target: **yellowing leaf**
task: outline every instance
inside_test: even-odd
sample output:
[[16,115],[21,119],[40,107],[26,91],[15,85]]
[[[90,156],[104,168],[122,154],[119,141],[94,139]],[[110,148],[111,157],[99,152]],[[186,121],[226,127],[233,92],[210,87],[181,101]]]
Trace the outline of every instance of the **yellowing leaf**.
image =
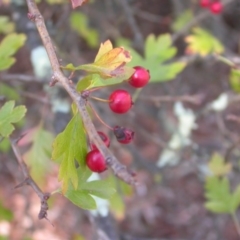
[[227,174],[231,171],[232,167],[233,166],[229,163],[225,163],[223,158],[220,154],[216,153],[214,153],[211,158],[210,162],[208,164],[209,169],[210,169],[213,174],[213,175],[218,176],[223,176]]
[[220,54],[221,53],[224,51],[224,48],[222,44],[213,36],[207,31],[203,29],[199,28],[194,28],[193,30],[193,34],[185,38],[185,40],[188,45],[186,51],[190,53],[197,54],[202,55],[200,56],[205,56],[209,54],[216,53]]
[[64,131],[59,134],[54,141],[53,146],[52,159],[56,161],[60,162],[59,179],[62,183],[62,189],[65,193],[69,184],[69,179],[76,190],[78,186],[78,176],[77,171],[76,162],[81,166],[85,165],[85,160],[87,149],[86,137],[83,126],[82,121],[78,112],[70,121],[64,130]]
[[[82,69],[89,72],[99,74],[102,78],[106,79],[107,78],[116,77],[122,75],[127,70],[125,69],[124,68],[125,64],[131,61],[131,56],[129,52],[122,47],[113,48],[111,43],[109,40],[101,44],[101,45],[98,53],[95,59],[94,63],[90,64],[82,65],[81,68]],[[135,71],[133,70],[132,74]]]
[[14,108],[15,102],[13,101],[9,101],[5,103],[0,110],[0,136],[7,137],[12,133],[15,128],[13,128],[15,127],[11,124],[19,122],[24,116],[26,112],[27,111],[25,106],[18,106]]
[[107,53],[111,51],[113,48],[112,44],[110,40],[108,40],[103,43],[101,43],[98,53],[94,61],[95,62],[96,62],[103,56]]
[[126,76],[130,76],[134,73],[134,69],[127,67],[126,68],[126,63],[130,62],[132,58],[129,51],[126,50],[122,47],[113,48],[111,43],[108,39],[107,41],[101,44],[99,51],[95,59],[94,63],[89,64],[81,65],[77,67],[74,67],[73,64],[68,64],[67,66],[63,67],[62,68],[73,71],[78,70],[83,70],[93,74],[98,74],[100,75],[102,79],[115,78],[122,78]]

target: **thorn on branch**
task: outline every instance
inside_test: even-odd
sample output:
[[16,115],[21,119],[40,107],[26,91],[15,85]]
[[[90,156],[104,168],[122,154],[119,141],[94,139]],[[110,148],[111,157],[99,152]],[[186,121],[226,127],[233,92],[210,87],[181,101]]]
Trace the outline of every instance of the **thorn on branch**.
[[26,179],[14,187],[14,189],[16,189],[26,185],[28,185],[28,181],[27,183],[28,179],[27,177]]
[[13,151],[15,155],[25,178],[24,181],[14,187],[16,188],[14,189],[19,188],[25,185],[29,185],[35,192],[38,196],[41,202],[41,205],[40,210],[38,216],[39,219],[43,219],[44,218],[50,222],[53,225],[49,220],[47,217],[48,204],[47,201],[50,197],[50,194],[48,193],[43,193],[42,191],[36,183],[31,177],[28,171],[28,170],[27,166],[23,160],[19,151],[19,150],[16,145],[23,135],[21,137],[15,140],[11,140],[11,144]]

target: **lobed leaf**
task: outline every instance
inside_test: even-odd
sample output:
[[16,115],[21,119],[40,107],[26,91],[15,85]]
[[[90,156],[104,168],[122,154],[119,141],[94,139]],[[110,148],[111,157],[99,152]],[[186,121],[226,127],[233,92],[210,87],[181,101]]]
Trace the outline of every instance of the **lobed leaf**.
[[94,180],[96,181],[86,182],[81,185],[81,190],[82,189],[86,191],[90,194],[104,199],[109,199],[116,191],[107,180]]
[[108,39],[107,41],[101,44],[100,48],[96,57],[94,63],[87,64],[78,66],[76,67],[72,64],[71,63],[61,68],[66,69],[71,71],[82,70],[83,70],[90,73],[91,74],[99,74],[102,80],[113,78],[119,79],[125,79],[133,74],[135,70],[131,68],[124,66],[127,64],[126,63],[130,62],[132,58],[129,52],[122,47],[113,48],[112,44]]
[[207,31],[203,29],[199,28],[194,28],[192,34],[185,38],[185,40],[188,45],[187,49],[186,51],[190,53],[198,54],[202,56],[205,56],[209,54],[215,53],[219,54],[223,52],[224,51],[224,47],[223,46],[219,41],[218,39],[217,39],[213,36]]
[[232,167],[233,166],[229,163],[225,163],[224,161],[224,158],[219,154],[218,153],[214,153],[211,158],[208,164],[208,166],[212,173],[216,176],[223,176],[227,174],[231,171]]
[[77,112],[70,121],[63,132],[60,133],[55,139],[53,143],[52,159],[60,163],[59,180],[62,181],[62,188],[63,192],[66,192],[70,180],[76,190],[78,186],[78,177],[76,163],[80,166],[85,166],[85,157],[87,153],[87,149],[86,134],[85,135],[83,124],[79,114]]
[[164,34],[157,37],[151,34],[147,38],[145,43],[144,54],[144,58],[134,50],[130,48],[127,49],[131,52],[132,58],[132,62],[128,65],[133,66],[143,66],[150,71],[151,78],[150,82],[159,82],[171,80],[175,78],[177,74],[178,74],[185,68],[186,64],[183,62],[174,62],[166,64],[165,62],[170,60],[177,54],[177,50],[172,44],[171,36],[168,34]]
[[51,152],[52,148],[51,146],[54,138],[51,132],[49,132],[43,129],[43,126],[41,122],[39,125],[30,130],[28,134],[27,134],[20,140],[18,144],[21,145],[25,145],[31,143],[32,143],[31,147],[30,148],[23,156],[24,160],[27,162],[30,167],[31,174],[34,179],[38,182],[42,182],[46,173],[50,171],[51,169],[49,166],[51,162],[50,161]]
[[93,197],[87,192],[83,190],[76,190],[72,191],[67,191],[65,196],[73,203],[79,207],[85,209],[89,210],[96,209],[96,203]]
[[21,34],[12,33],[3,38],[3,39],[0,44],[0,60],[1,58],[0,65],[0,71],[3,70],[7,69],[12,65],[14,64],[15,60],[15,59],[11,57],[18,51],[18,49],[24,45],[26,39],[26,35],[22,34]]
[[213,212],[216,213],[227,213],[231,214],[234,213],[239,206],[240,202],[240,186],[238,186],[236,190],[232,193],[230,191],[229,182],[227,178],[222,178],[222,179],[216,176],[211,176],[213,177],[208,177],[205,184],[205,196],[207,200],[206,201],[205,206],[208,210]]
[[115,189],[113,188],[111,183],[107,180],[101,180],[87,181],[90,176],[93,173],[85,166],[80,166],[77,170],[78,177],[79,177],[77,189],[74,188],[71,182],[69,184],[67,192],[65,194],[66,197],[76,205],[82,208],[87,209],[94,209],[97,207],[94,198],[92,198],[92,196],[96,196],[101,198],[108,199],[115,193]]
[[13,123],[16,123],[20,121],[25,115],[26,111],[27,111],[25,106],[19,106],[14,108],[15,102],[13,101],[9,101],[5,103],[0,110],[0,135],[4,136],[2,137],[7,137],[12,133],[15,128],[14,129]]

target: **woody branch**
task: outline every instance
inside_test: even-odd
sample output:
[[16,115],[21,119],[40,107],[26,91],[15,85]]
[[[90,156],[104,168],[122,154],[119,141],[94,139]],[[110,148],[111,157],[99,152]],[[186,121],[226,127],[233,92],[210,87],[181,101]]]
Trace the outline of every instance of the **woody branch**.
[[113,171],[116,176],[121,179],[127,183],[132,185],[136,185],[136,182],[132,174],[127,170],[125,166],[121,164],[118,160],[105,145],[102,141],[97,132],[87,111],[86,106],[86,100],[77,92],[75,87],[70,82],[68,78],[62,73],[55,49],[53,45],[42,16],[38,9],[38,8],[34,0],[26,0],[31,18],[35,23],[38,31],[48,55],[52,68],[53,73],[52,80],[54,82],[59,82],[67,92],[77,106],[79,112],[82,118],[84,126],[88,134],[90,141],[94,143],[97,147],[104,157],[107,164]]

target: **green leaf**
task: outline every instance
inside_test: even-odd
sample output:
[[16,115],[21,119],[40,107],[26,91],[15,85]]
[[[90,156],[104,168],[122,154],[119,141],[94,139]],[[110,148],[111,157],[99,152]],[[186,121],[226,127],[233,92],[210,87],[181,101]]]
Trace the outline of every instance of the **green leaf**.
[[116,191],[111,185],[108,180],[94,180],[96,181],[86,182],[81,185],[81,189],[85,190],[86,191],[90,194],[104,199],[109,199]]
[[0,220],[12,221],[11,220],[13,219],[13,215],[12,211],[4,207],[0,201]]
[[70,24],[74,31],[75,30],[79,35],[79,36],[83,37],[86,41],[89,46],[90,47],[94,48],[98,46],[99,38],[98,32],[94,29],[89,27],[88,18],[85,14],[77,12],[73,12],[70,17]]
[[211,176],[213,177],[209,177],[206,179],[205,188],[205,196],[207,200],[205,204],[205,206],[208,210],[213,212],[216,213],[227,213],[231,214],[235,212],[238,207],[240,203],[240,186],[236,189],[234,193],[232,195],[230,192],[229,182],[227,178],[222,178],[222,179],[216,176]]
[[172,26],[172,30],[176,32],[179,31],[186,26],[186,24],[190,22],[192,20],[193,16],[193,14],[191,10],[187,10],[185,11],[179,16],[177,18],[173,23]]
[[94,78],[93,74],[92,74],[85,76],[86,77],[80,79],[77,84],[76,87],[77,91],[81,92],[88,89],[93,88],[92,79]]
[[[115,190],[112,186],[111,182],[107,179],[105,180],[101,180],[87,181],[90,176],[91,176],[92,172],[85,166],[79,166],[77,170],[77,174],[79,179],[77,189],[74,188],[71,182],[69,184],[67,192],[65,194],[66,197],[76,205],[82,208],[87,209],[94,209],[97,207],[95,201],[92,197],[92,196],[96,196],[101,198],[108,199],[112,197],[116,191]],[[85,202],[89,200],[89,203]]]
[[76,190],[72,191],[67,191],[65,196],[73,203],[79,207],[85,209],[89,210],[96,209],[96,203],[92,196],[86,191],[82,190]]
[[26,111],[27,111],[25,106],[19,106],[14,108],[15,102],[13,101],[9,101],[5,103],[0,110],[0,135],[4,136],[2,137],[7,137],[12,133],[15,128],[14,129],[13,123],[16,123],[22,119],[25,115]]
[[122,181],[118,179],[116,179],[116,177],[112,175],[108,179],[108,181],[113,185],[111,186],[119,190],[114,194],[113,195],[110,200],[110,208],[113,213],[117,219],[124,219],[125,213],[125,207],[124,196],[131,196],[133,192],[132,186],[129,185]]
[[[19,94],[16,90],[16,89],[5,84],[1,83],[0,84],[0,95],[4,96],[6,99],[11,100],[19,100]],[[18,90],[20,89],[18,86]]]
[[195,28],[194,27],[193,32],[191,35],[187,36],[185,40],[188,45],[187,50],[188,52],[201,55],[201,56],[205,56],[209,54],[215,53],[220,54],[224,51],[224,47],[223,46],[219,41],[218,39],[213,36],[207,31],[201,28]]
[[4,153],[8,152],[10,150],[11,146],[10,142],[8,138],[4,138],[1,140],[0,138],[0,151],[2,151]]
[[23,155],[23,157],[26,162],[30,167],[31,175],[35,181],[39,183],[43,181],[44,177],[51,169],[50,165],[51,165],[50,159],[52,147],[51,146],[54,138],[51,132],[49,132],[43,129],[42,123],[41,123],[36,127],[34,128],[19,141],[19,143],[24,143],[22,142],[26,141],[26,143],[31,142],[33,144],[32,145],[28,151]]
[[230,205],[231,205],[232,212],[235,212],[239,206],[240,204],[240,184],[236,189],[232,196]]
[[23,34],[21,34],[11,33],[4,38],[0,44],[0,60],[1,58],[0,65],[0,71],[9,68],[15,61],[15,59],[11,57],[18,51],[18,49],[24,45],[26,38],[27,37]]
[[235,92],[240,93],[240,71],[236,69],[231,69],[229,79],[230,79],[230,83],[231,87]]
[[8,33],[13,32],[15,27],[13,22],[10,22],[10,21],[9,17],[5,16],[0,16],[0,33],[6,34],[10,34]]
[[114,78],[103,79],[100,75],[96,74],[91,74],[86,76],[78,81],[77,86],[76,85],[77,90],[81,92],[81,91],[88,90],[92,88],[107,86],[114,85],[121,83],[126,80],[130,78],[133,73],[132,70],[132,68],[130,68],[130,71],[125,71],[123,75],[115,78],[113,77]]
[[64,193],[67,190],[69,181],[70,180],[74,187],[74,189],[77,189],[78,183],[78,177],[76,165],[76,161],[80,166],[85,166],[85,158],[87,153],[87,149],[86,134],[85,135],[83,124],[78,112],[70,121],[66,127],[64,131],[59,134],[54,141],[53,146],[52,159],[60,163],[59,180],[62,181],[62,189]]
[[172,58],[176,55],[177,51],[176,47],[171,46],[172,44],[172,42],[170,34],[165,34],[161,35],[157,38],[152,34],[147,37],[145,44],[145,55],[146,59],[154,59],[152,60],[159,62],[157,63],[161,63],[168,60]]
[[145,44],[144,52],[145,54],[144,58],[138,54],[134,49],[128,48],[132,56],[132,60],[129,65],[132,66],[143,66],[150,71],[151,78],[150,82],[159,82],[168,81],[173,79],[185,68],[186,64],[182,62],[176,62],[164,63],[170,60],[176,55],[177,51],[176,47],[172,46],[172,42],[170,34],[164,34],[157,37],[151,34],[147,38]]
[[211,158],[208,164],[209,169],[210,169],[213,174],[213,175],[218,176],[223,176],[227,174],[231,171],[232,167],[233,166],[229,163],[225,163],[224,159],[220,154],[216,153],[214,153]]
[[174,63],[169,64],[158,66],[160,67],[155,68],[153,72],[149,72],[151,73],[151,82],[158,82],[160,78],[161,79],[162,79],[161,81],[168,81],[173,79],[185,68],[186,64],[181,62],[176,62]]

